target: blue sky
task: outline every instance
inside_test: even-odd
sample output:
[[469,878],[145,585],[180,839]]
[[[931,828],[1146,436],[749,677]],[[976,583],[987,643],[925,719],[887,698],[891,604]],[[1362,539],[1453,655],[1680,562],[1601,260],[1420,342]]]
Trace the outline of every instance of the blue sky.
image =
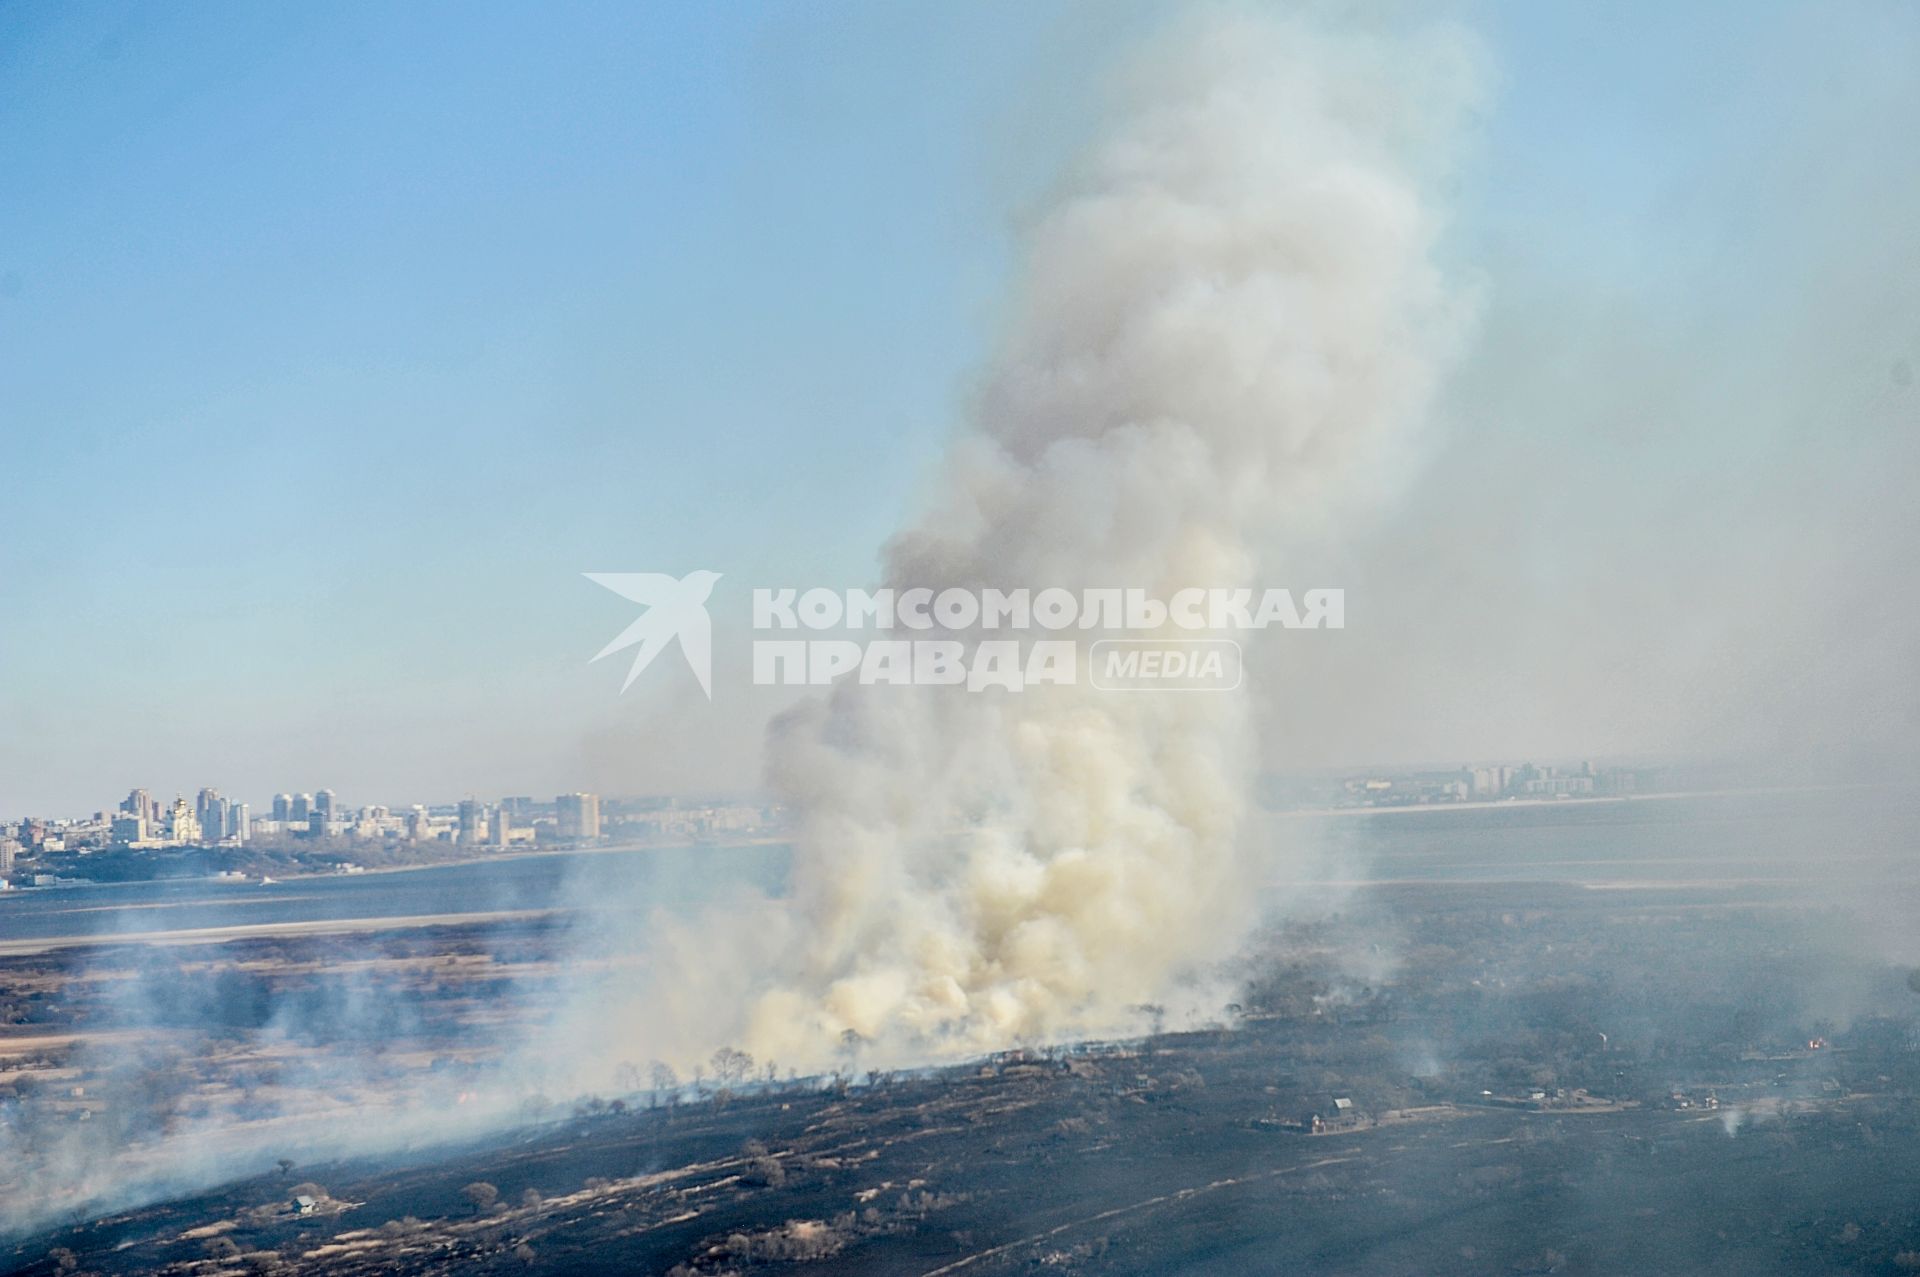
[[[27,5],[0,8],[0,501],[0,817],[94,810],[137,783],[163,791],[211,782],[249,799],[330,784],[353,801],[447,800],[460,794],[751,782],[757,710],[740,710],[677,770],[669,690],[612,700],[620,671],[582,663],[626,618],[580,571],[716,568],[734,582],[862,582],[937,455],[993,326],[1015,225],[1094,118],[1100,68],[1154,21],[1149,7],[985,5]],[[1536,275],[1647,289],[1711,240],[1695,184],[1729,139],[1778,106],[1754,81],[1810,18],[1790,9],[1515,5],[1460,9],[1489,43],[1496,90],[1461,191],[1457,259],[1521,261]]]

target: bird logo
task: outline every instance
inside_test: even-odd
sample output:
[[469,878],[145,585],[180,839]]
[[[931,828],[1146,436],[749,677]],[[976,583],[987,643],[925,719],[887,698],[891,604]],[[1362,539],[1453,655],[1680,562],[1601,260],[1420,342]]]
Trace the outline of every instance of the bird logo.
[[621,689],[622,694],[669,643],[677,639],[683,654],[710,701],[711,624],[705,605],[721,573],[698,569],[678,579],[661,573],[584,573],[588,579],[645,608],[641,615],[590,659],[596,661],[635,644],[639,646]]

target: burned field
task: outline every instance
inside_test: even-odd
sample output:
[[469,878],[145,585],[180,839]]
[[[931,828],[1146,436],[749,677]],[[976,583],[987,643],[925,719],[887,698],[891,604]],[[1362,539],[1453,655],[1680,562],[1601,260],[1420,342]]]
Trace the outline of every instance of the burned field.
[[[522,1272],[1219,1272],[1898,1272],[1920,1265],[1920,1042],[1904,972],[1847,960],[1830,918],[1723,891],[1599,892],[1555,886],[1426,886],[1373,891],[1355,912],[1278,930],[1251,968],[1232,1027],[1071,1049],[1038,1049],[909,1076],[868,1069],[851,1042],[845,1068],[830,1078],[771,1080],[742,1057],[717,1058],[711,1078],[581,1101],[492,1138],[384,1158],[279,1166],[261,1154],[224,1188],[15,1240],[5,1255],[9,1271],[196,1274]],[[450,1024],[482,1006],[445,981]],[[1355,978],[1385,936],[1379,978]]]
[[1194,1042],[1153,1046],[1145,1053],[990,1066],[977,1073],[888,1081],[838,1094],[752,1097],[581,1117],[499,1147],[396,1172],[344,1165],[265,1175],[215,1193],[37,1239],[14,1254],[23,1271],[57,1271],[64,1249],[87,1271],[387,1273],[492,1271],[779,1272],[1241,1272],[1860,1271],[1863,1263],[1891,1266],[1920,1244],[1920,1113],[1909,1103],[1845,1099],[1728,1134],[1716,1116],[1638,1109],[1607,1113],[1529,1112],[1439,1104],[1320,1137],[1246,1119],[1251,1088],[1236,1046]]
[[367,934],[305,934],[166,944],[110,943],[64,946],[0,957],[0,1226],[13,1228],[131,1199],[148,1198],[228,1178],[233,1164],[360,1146],[383,1108],[456,1099],[492,1064],[502,1034],[555,978],[550,929],[537,921],[506,926],[427,927]]

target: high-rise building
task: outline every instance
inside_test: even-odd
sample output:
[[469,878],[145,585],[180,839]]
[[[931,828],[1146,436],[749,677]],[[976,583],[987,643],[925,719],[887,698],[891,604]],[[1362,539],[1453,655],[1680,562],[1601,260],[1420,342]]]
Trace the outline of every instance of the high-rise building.
[[494,810],[490,822],[490,840],[495,845],[504,847],[510,843],[513,826],[512,814],[502,804]]
[[431,837],[431,823],[429,814],[424,806],[416,804],[410,810],[406,818],[406,833],[410,841],[417,842],[428,841]]
[[250,836],[250,806],[243,802],[235,802],[230,805],[228,814],[229,824],[227,835],[239,844],[248,843]]
[[565,840],[594,840],[600,836],[600,816],[598,795],[577,792],[558,796],[556,802],[559,835]]
[[158,817],[159,811],[157,801],[153,799],[148,790],[138,788],[131,790],[127,798],[120,805],[120,811],[129,815],[137,817],[152,824]]
[[196,816],[204,830],[210,823],[210,812],[221,800],[219,790],[211,787],[203,787],[197,794],[194,808]]
[[486,834],[484,805],[473,798],[466,798],[458,806],[458,841],[465,845],[477,845],[484,841]]
[[336,794],[330,789],[322,789],[314,795],[313,810],[319,814],[324,821],[331,823],[336,817]]
[[274,796],[272,807],[272,820],[283,824],[292,820],[292,796],[287,793],[279,793]]
[[208,795],[210,791],[202,790],[198,804],[198,818],[202,837],[210,844],[218,844],[228,836],[228,813],[230,805],[226,800],[215,795],[209,800]]
[[302,792],[294,795],[291,806],[290,819],[296,824],[304,824],[309,821],[313,808],[313,796],[309,793]]
[[111,826],[111,838],[115,844],[130,845],[147,841],[148,835],[148,826],[145,818],[139,815],[122,813],[113,820]]

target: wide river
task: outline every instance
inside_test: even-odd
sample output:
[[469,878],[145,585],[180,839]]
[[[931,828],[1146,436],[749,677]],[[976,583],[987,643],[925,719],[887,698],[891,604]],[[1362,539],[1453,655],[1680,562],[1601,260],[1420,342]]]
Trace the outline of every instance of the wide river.
[[[1275,849],[1275,881],[1297,887],[1319,880],[1408,883],[1541,882],[1604,888],[1745,887],[1816,897],[1856,886],[1882,891],[1890,884],[1912,885],[1920,820],[1920,791],[1879,788],[1639,799],[1623,802],[1521,804],[1360,814],[1275,814],[1261,819],[1256,837]],[[594,908],[597,902],[685,908],[743,886],[779,893],[790,865],[784,845],[679,847],[527,856],[395,872],[293,879],[264,885],[201,880],[22,890],[0,895],[0,945],[89,937],[465,915]]]

